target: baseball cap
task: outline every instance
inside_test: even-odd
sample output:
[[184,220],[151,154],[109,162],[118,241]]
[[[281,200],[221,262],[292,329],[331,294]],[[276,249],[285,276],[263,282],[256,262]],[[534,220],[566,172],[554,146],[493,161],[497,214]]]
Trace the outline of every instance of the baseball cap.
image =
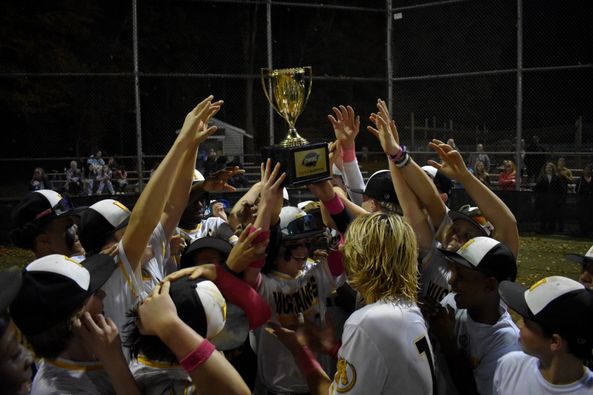
[[116,231],[128,225],[130,214],[129,209],[119,201],[112,199],[105,199],[95,203],[82,213],[80,222],[78,227],[79,239],[85,250],[92,252],[98,252],[103,246],[107,238]]
[[442,172],[436,168],[430,165],[426,165],[421,167],[432,179],[439,192],[449,195],[451,194],[453,184],[452,180],[448,177]]
[[593,246],[591,246],[585,255],[581,255],[572,253],[566,255],[566,258],[574,262],[580,263],[583,267],[587,264],[589,263],[593,263]]
[[516,260],[510,249],[500,242],[489,237],[479,236],[469,240],[456,251],[449,251],[443,248],[439,247],[439,249],[445,256],[449,260],[471,269],[479,271],[488,276],[494,277],[499,281],[508,280],[515,281],[517,272]]
[[325,231],[325,227],[320,216],[309,214],[297,207],[291,206],[286,206],[281,209],[280,218],[280,225],[282,236],[282,238],[287,240],[311,237],[324,232]]
[[362,193],[370,197],[379,201],[398,203],[398,199],[393,184],[389,170],[379,170],[371,175],[368,180],[364,190]]
[[15,323],[25,335],[33,335],[46,331],[62,321],[67,319],[84,305],[85,300],[102,287],[116,267],[116,262],[112,257],[101,254],[93,255],[80,263],[64,255],[53,254],[38,259],[30,263],[24,270],[22,274],[22,284],[18,293],[10,307],[11,315]]
[[31,192],[24,197],[13,209],[11,213],[11,222],[13,228],[19,228],[31,222],[42,220],[47,220],[64,217],[71,215],[78,215],[87,207],[74,208],[68,200],[63,198],[60,194],[52,190],[43,189]]
[[14,266],[4,271],[0,272],[0,314],[2,314],[17,294],[20,288],[22,280],[21,268]]
[[192,260],[193,255],[202,249],[207,248],[211,248],[216,250],[223,254],[227,258],[233,246],[227,241],[217,237],[212,237],[208,236],[201,238],[197,239],[190,244],[184,251],[180,261],[180,268],[184,268],[188,267],[195,266]]
[[481,232],[483,236],[491,236],[494,230],[493,226],[486,218],[478,207],[467,205],[463,205],[456,211],[450,210],[448,214],[450,218],[454,221],[460,219],[467,221],[473,225]]
[[593,346],[593,332],[590,328],[593,324],[593,291],[586,289],[585,286],[574,280],[560,276],[551,276],[540,280],[534,284],[528,289],[516,283],[504,281],[499,285],[499,293],[505,303],[523,317],[539,324],[549,333],[557,333],[567,340],[575,340],[576,344],[590,350]]
[[192,178],[192,182],[197,182],[204,181],[205,179],[201,172],[196,169],[194,169],[193,177]]
[[170,295],[176,307],[178,315],[182,320],[199,334],[205,338],[210,339],[218,334],[224,326],[226,319],[226,302],[223,296],[213,282],[201,278],[190,280],[189,277],[183,277],[171,283],[170,290]]

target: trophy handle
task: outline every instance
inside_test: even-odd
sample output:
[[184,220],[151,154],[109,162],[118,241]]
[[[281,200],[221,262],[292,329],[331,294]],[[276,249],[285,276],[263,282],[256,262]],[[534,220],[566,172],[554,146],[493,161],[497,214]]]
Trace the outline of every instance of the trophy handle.
[[312,67],[310,66],[306,66],[302,67],[305,71],[305,75],[308,77],[309,83],[308,89],[306,89],[307,93],[303,104],[303,109],[306,104],[307,104],[311,91],[313,79],[312,78]]
[[268,89],[271,89],[271,86],[266,86],[266,82],[267,80],[269,85],[270,78],[269,80],[269,75],[272,70],[273,69],[267,68],[261,68],[260,73],[260,79],[264,93],[268,101],[274,110],[279,114],[281,114],[281,112],[277,106],[275,104],[273,98],[272,99],[270,95]]

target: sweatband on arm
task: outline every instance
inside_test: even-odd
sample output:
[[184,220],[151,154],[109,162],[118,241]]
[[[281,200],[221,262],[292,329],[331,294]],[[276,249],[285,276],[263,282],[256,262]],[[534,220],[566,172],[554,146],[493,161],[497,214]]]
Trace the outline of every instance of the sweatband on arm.
[[[261,242],[268,240],[270,236],[270,231],[268,230],[264,230],[253,240],[252,244],[254,245]],[[249,265],[249,267],[256,268],[262,268],[265,264],[265,258],[261,258],[253,262]],[[249,230],[249,234],[251,234],[257,231],[257,228],[252,226]]]
[[295,356],[295,359],[303,377],[307,377],[316,372],[323,371],[320,365],[315,356],[312,352],[307,346],[303,346],[297,353]]
[[179,361],[181,366],[183,367],[186,372],[190,373],[197,368],[204,364],[209,358],[215,350],[215,346],[207,340],[205,338],[197,347],[197,348],[189,353]]

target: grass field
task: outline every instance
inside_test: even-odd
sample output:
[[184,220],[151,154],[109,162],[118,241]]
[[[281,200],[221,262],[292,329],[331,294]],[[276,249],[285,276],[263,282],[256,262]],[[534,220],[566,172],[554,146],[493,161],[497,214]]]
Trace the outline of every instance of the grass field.
[[[529,286],[541,278],[552,275],[560,275],[575,279],[579,277],[579,266],[566,260],[564,256],[568,253],[584,254],[593,243],[592,239],[576,239],[565,236],[550,236],[530,235],[526,234],[521,236],[520,256],[518,262],[518,275],[517,282]],[[0,270],[15,265],[22,267],[34,259],[33,254],[21,249],[4,247],[0,246]]]

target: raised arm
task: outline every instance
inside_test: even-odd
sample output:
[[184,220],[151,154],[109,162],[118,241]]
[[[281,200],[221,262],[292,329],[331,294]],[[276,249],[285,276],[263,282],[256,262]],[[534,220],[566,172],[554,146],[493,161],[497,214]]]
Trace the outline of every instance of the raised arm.
[[494,227],[493,238],[500,241],[510,248],[516,258],[519,250],[519,234],[515,217],[506,204],[491,190],[474,176],[467,168],[460,154],[450,146],[438,140],[434,140],[430,143],[430,147],[438,154],[443,163],[438,163],[434,161],[429,161],[430,164],[442,171],[445,175],[462,183],[467,193]]
[[194,331],[178,317],[176,308],[169,294],[170,282],[164,282],[162,286],[157,286],[150,297],[145,300],[139,308],[139,326],[142,334],[157,335],[175,355],[190,376],[200,394],[215,394],[246,395],[250,394],[250,390],[235,369],[226,359],[222,353],[215,352],[214,346]]
[[[419,246],[422,250],[426,251],[431,248],[433,240],[433,232],[430,228],[426,215],[421,206],[418,198],[407,182],[403,174],[403,168],[397,166],[392,160],[388,160],[392,181],[401,207],[406,220],[413,228],[417,238]],[[383,111],[379,111],[379,113],[371,115],[370,119],[375,124],[376,128],[370,127],[368,129],[379,141],[386,155],[390,158],[394,158],[401,150],[399,143],[399,135],[394,121],[389,118],[387,113]],[[405,164],[405,158],[400,158],[404,167],[410,165],[411,159]]]
[[[409,161],[399,169],[408,186],[416,195],[422,206],[426,209],[434,227],[438,228],[446,214],[446,206],[440,198],[437,190],[434,184],[421,167],[410,157]],[[386,105],[384,101],[379,99],[377,103],[378,114],[371,114],[370,119],[376,124],[380,118],[391,128],[393,134],[397,134],[397,129],[389,113]],[[399,136],[394,144],[390,146],[389,150],[386,154],[395,158],[399,155],[404,155],[404,148],[398,144]],[[371,133],[373,128],[370,128]]]
[[150,181],[138,199],[130,217],[129,223],[122,239],[123,246],[131,266],[134,271],[138,270],[141,258],[151,235],[160,219],[172,189],[178,158],[182,157],[185,151],[196,147],[215,131],[216,127],[206,128],[205,120],[214,109],[211,101],[213,96],[209,96],[188,113],[180,133],[165,157],[152,176]]

